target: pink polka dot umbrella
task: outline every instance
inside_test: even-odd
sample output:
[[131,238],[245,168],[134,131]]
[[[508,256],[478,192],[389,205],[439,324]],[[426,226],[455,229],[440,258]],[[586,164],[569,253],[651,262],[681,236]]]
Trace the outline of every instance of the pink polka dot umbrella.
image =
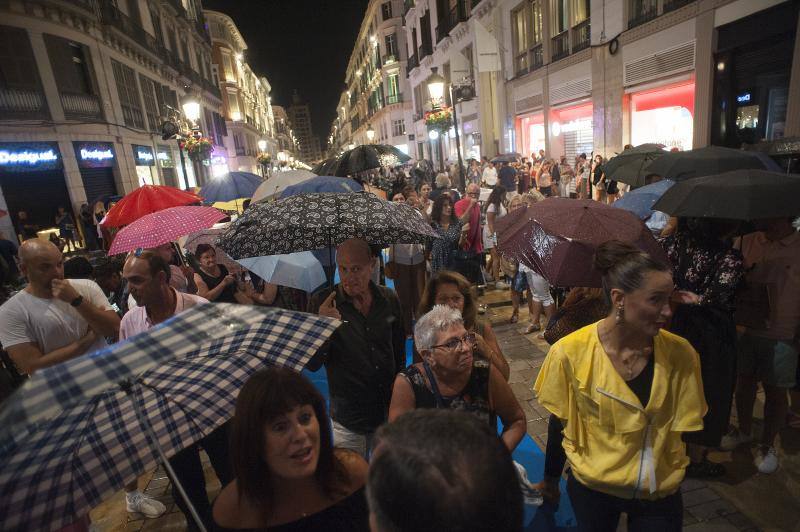
[[203,229],[207,229],[226,217],[224,213],[212,207],[196,206],[179,206],[158,211],[142,217],[120,230],[115,237],[108,254],[113,255],[129,252],[140,248],[145,249],[154,247],[177,240],[178,238]]

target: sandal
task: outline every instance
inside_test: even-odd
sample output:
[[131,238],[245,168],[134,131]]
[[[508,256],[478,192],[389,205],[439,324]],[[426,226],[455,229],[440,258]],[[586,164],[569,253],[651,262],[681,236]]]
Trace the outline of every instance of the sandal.
[[534,324],[532,323],[526,328],[525,333],[526,334],[530,334],[537,331],[541,330],[541,328],[538,324]]
[[725,475],[726,469],[724,465],[710,461],[704,458],[701,462],[690,462],[686,469],[686,476],[692,478],[710,478],[719,477]]
[[510,323],[512,323],[513,324],[518,322],[518,315],[517,313],[513,313],[510,319]]

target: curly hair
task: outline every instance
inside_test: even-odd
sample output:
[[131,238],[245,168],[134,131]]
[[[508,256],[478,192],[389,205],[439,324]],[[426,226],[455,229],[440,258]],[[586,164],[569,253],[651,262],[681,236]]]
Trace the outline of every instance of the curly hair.
[[469,281],[461,274],[453,271],[445,270],[438,270],[429,280],[426,285],[419,305],[417,315],[422,316],[428,313],[436,304],[436,295],[439,285],[444,284],[452,284],[456,285],[464,300],[462,315],[465,329],[472,330],[476,324],[477,316],[477,297]]
[[431,216],[431,220],[436,223],[440,223],[443,207],[445,202],[450,203],[451,207],[450,223],[454,223],[458,220],[455,214],[453,202],[450,196],[447,192],[442,192],[435,200],[432,207]]

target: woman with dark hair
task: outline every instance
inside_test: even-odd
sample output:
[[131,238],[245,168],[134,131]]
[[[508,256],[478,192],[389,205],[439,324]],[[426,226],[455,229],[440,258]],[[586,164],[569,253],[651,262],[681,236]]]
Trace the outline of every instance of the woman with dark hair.
[[490,255],[487,265],[487,269],[495,283],[499,281],[500,271],[500,257],[496,249],[496,241],[495,222],[507,214],[507,210],[505,205],[506,193],[506,189],[500,185],[496,185],[493,189],[484,206],[484,210],[486,221],[486,227],[483,233],[483,244],[484,250],[488,250]]
[[231,429],[231,453],[236,479],[222,489],[213,506],[213,518],[216,530],[221,532],[234,530],[307,531],[369,531],[368,514],[364,490],[367,474],[367,464],[357,453],[333,447],[330,424],[323,397],[306,378],[287,368],[270,368],[254,374],[240,390]]
[[611,305],[609,314],[603,319],[562,338],[549,351],[534,386],[540,403],[559,419],[563,427],[563,448],[571,465],[567,488],[580,530],[616,531],[621,513],[627,513],[629,531],[678,531],[682,530],[683,508],[680,487],[688,462],[681,433],[701,430],[706,407],[703,394],[698,355],[688,341],[664,330],[672,315],[670,304],[674,288],[669,266],[655,260],[632,245],[610,240],[597,248],[593,265],[601,272],[605,296]]
[[431,310],[436,304],[444,304],[459,311],[463,317],[464,327],[476,336],[476,355],[491,362],[507,381],[511,371],[503,354],[496,336],[489,322],[478,318],[477,298],[468,280],[459,273],[447,270],[441,270],[430,278],[426,285],[416,316],[422,316]]
[[736,377],[736,329],[733,318],[734,298],[744,274],[743,253],[733,248],[731,239],[739,223],[721,220],[680,218],[676,233],[662,241],[671,264],[676,290],[673,299],[674,313],[669,330],[687,339],[699,353],[705,398],[708,408],[702,431],[683,435],[691,462],[687,469],[687,476],[700,478],[724,476],[726,470],[722,464],[709,461],[706,457],[709,448],[718,448],[728,428]]
[[440,238],[433,239],[428,250],[430,253],[431,273],[451,267],[455,256],[455,251],[464,243],[470,224],[462,224],[455,215],[452,201],[449,194],[441,194],[434,200],[431,216],[431,226]]
[[[216,251],[214,247],[208,244],[198,244],[195,253],[200,267],[194,274],[194,280],[197,287],[197,295],[210,301],[219,302],[236,303],[241,301],[237,297],[237,292],[241,292],[237,288],[236,278],[230,274],[225,266],[216,262]],[[239,298],[246,297],[243,293],[239,293]]]

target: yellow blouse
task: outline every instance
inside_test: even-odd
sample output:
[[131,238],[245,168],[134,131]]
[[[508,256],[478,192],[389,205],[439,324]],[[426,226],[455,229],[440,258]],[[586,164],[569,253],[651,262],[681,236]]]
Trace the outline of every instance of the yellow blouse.
[[655,367],[650,400],[644,407],[613,366],[602,346],[594,323],[563,338],[553,345],[545,360],[534,386],[539,402],[562,421],[564,428],[563,446],[576,479],[589,488],[625,499],[638,498],[652,500],[670,495],[678,489],[689,461],[680,433],[701,430],[707,407],[704,398],[698,355],[687,340],[663,330],[654,338]]

